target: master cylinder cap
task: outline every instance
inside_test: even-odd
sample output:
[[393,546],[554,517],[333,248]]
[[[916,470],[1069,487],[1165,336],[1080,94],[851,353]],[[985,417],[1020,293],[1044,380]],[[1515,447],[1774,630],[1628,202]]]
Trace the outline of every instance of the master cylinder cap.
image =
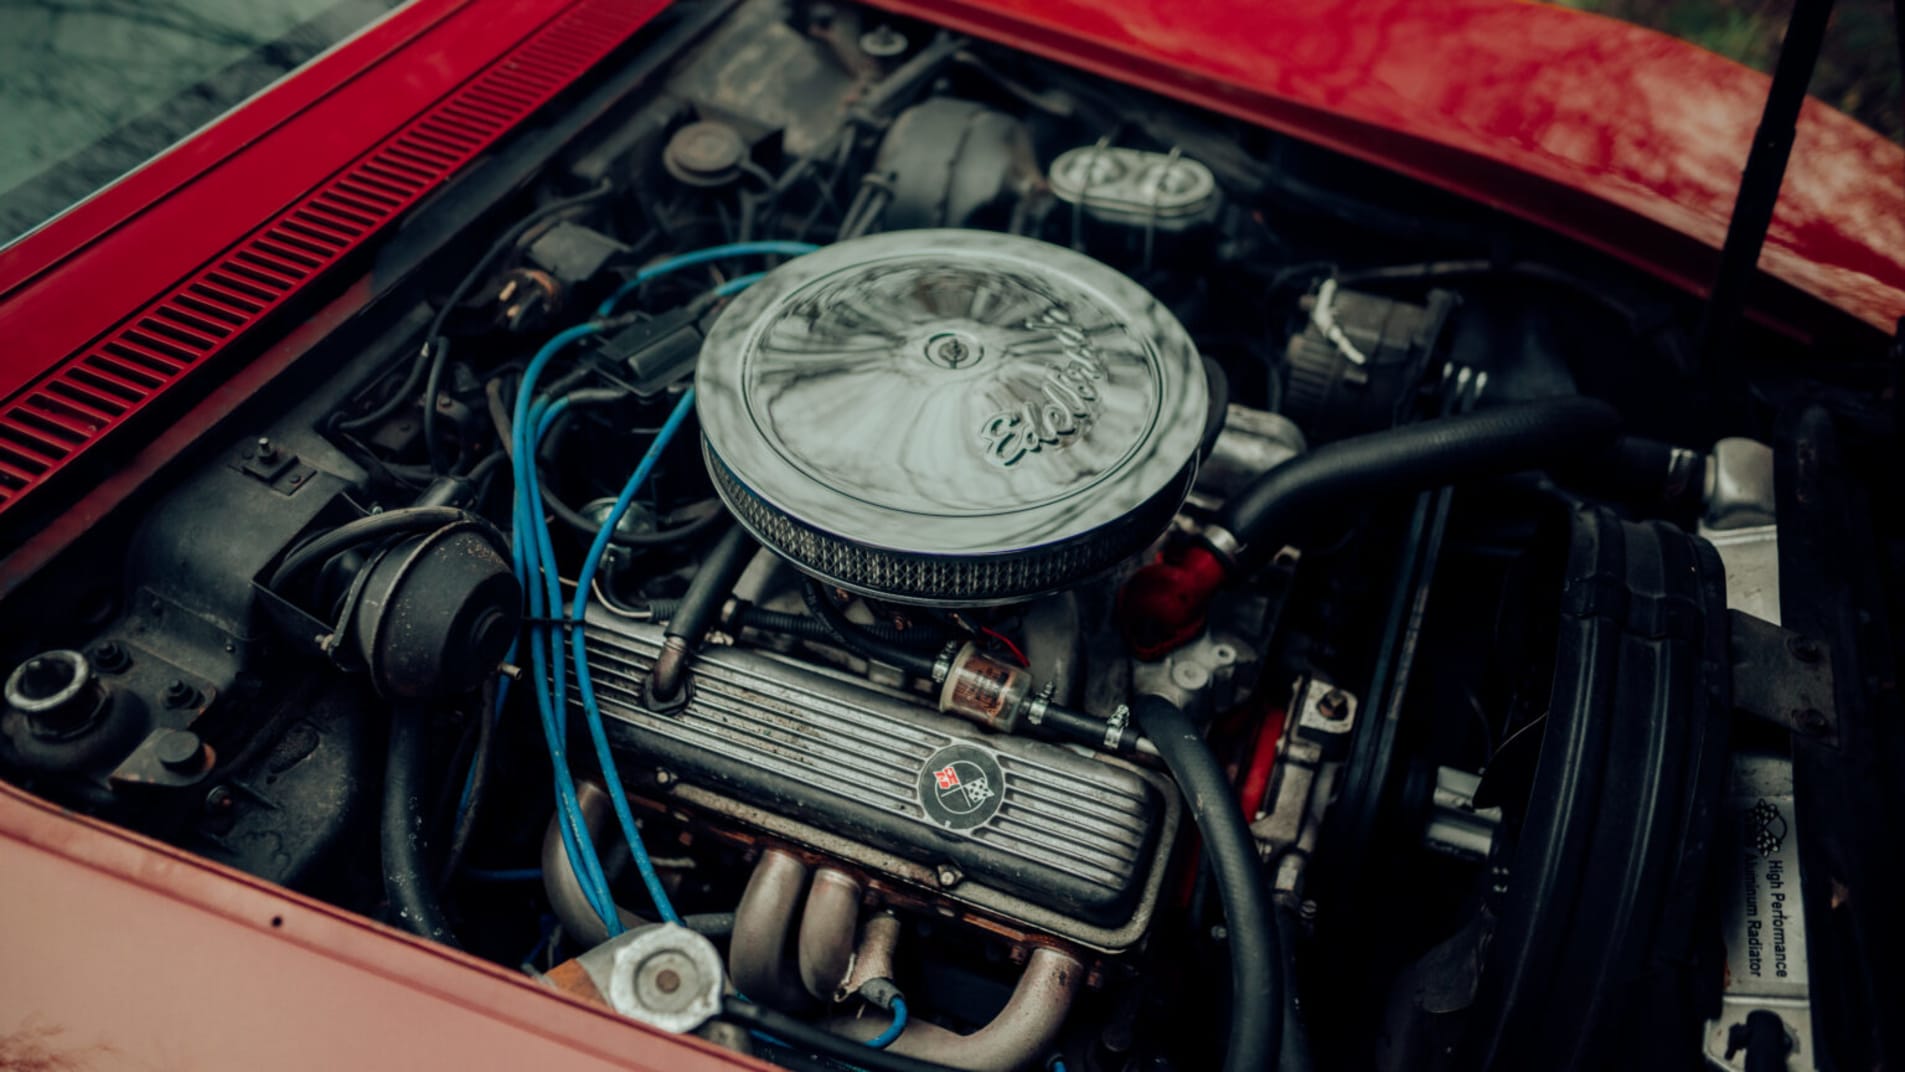
[[1023,237],[965,229],[891,232],[841,243],[780,266],[734,301],[709,333],[697,367],[697,403],[707,464],[723,500],[757,539],[808,572],[846,589],[899,602],[930,605],[983,605],[1016,601],[1067,587],[1142,549],[1167,525],[1190,487],[1208,403],[1206,378],[1187,332],[1162,304],[1122,274],[1077,252]]

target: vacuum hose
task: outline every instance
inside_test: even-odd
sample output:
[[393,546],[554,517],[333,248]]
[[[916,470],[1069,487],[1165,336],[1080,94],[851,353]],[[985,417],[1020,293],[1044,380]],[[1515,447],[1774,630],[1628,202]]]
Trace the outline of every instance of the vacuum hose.
[[677,610],[666,628],[664,649],[655,663],[649,682],[650,695],[655,701],[668,702],[679,697],[688,658],[718,617],[722,606],[752,559],[757,546],[751,536],[739,525],[733,525],[718,541],[694,576]]

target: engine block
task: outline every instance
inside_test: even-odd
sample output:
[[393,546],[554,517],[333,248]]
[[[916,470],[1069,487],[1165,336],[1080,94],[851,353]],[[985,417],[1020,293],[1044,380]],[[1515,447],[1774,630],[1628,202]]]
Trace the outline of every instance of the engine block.
[[587,643],[592,684],[615,745],[669,771],[680,784],[736,799],[793,822],[771,832],[807,831],[812,847],[841,854],[894,880],[920,885],[924,876],[958,876],[930,882],[935,892],[1029,927],[1100,949],[1120,949],[1143,935],[1178,812],[1174,792],[1165,781],[1123,761],[1024,739],[991,735],[893,693],[756,650],[712,647],[697,658],[691,694],[683,707],[663,714],[642,706],[642,683],[663,643],[661,627],[620,619],[597,606],[590,611]]

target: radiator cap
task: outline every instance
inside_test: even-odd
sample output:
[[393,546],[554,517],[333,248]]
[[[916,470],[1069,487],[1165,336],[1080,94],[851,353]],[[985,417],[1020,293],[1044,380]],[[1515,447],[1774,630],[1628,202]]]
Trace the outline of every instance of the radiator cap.
[[1012,602],[1067,587],[1142,549],[1166,527],[1191,485],[1209,392],[1197,352],[1185,330],[1161,303],[1122,274],[1075,251],[1019,236],[968,230],[920,230],[888,233],[839,243],[776,268],[727,307],[705,340],[697,371],[698,410],[709,471],[726,504],[759,540],[811,574],[852,591],[916,605],[982,605]]

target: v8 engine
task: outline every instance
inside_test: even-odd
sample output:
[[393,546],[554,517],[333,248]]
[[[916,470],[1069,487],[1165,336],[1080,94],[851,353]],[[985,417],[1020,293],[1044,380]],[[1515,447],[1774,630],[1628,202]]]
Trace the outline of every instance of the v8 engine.
[[76,557],[7,599],[47,620],[6,642],[0,772],[34,792],[513,969],[630,1017],[795,1068],[1018,1070],[1828,1068],[1821,914],[1837,910],[1803,788],[1841,739],[1842,707],[1865,680],[1827,592],[1887,591],[1829,548],[1871,506],[1835,475],[1897,446],[1878,411],[1823,415],[1866,372],[1771,373],[1794,343],[1754,334],[1755,360],[1721,371],[1682,359],[1703,314],[1694,299],[1584,248],[1339,155],[1008,49],[850,3],[681,4],[668,52],[634,48],[645,79],[594,111],[508,193],[469,204],[444,250],[142,493],[136,525],[98,526]]

